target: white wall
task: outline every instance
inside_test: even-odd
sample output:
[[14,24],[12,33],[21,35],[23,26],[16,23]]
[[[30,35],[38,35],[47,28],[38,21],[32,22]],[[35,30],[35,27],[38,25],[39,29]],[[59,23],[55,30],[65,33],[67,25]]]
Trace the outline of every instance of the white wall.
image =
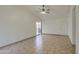
[[72,6],[70,12],[68,20],[68,34],[70,39],[72,43],[72,44],[76,44],[76,10],[75,6]]
[[68,30],[67,27],[68,27],[67,18],[61,17],[63,18],[55,19],[46,19],[42,21],[43,28],[42,26],[43,30],[43,33],[54,34],[67,35]]
[[76,53],[78,53],[79,55],[79,6],[76,6]]
[[67,16],[65,17],[60,18],[56,19],[52,18],[54,19],[49,18],[48,20],[47,18],[42,21],[42,22],[43,28],[42,26],[43,30],[42,28],[43,32],[43,33],[54,34],[67,35],[68,35],[72,43],[72,44],[76,44],[76,10],[75,6],[71,6],[70,12],[68,16],[67,18]]
[[76,42],[76,6],[74,6],[73,11],[72,18],[73,22],[72,20],[73,29],[72,27],[73,34],[72,39],[73,37],[73,43],[75,46]]
[[71,41],[72,43],[72,8],[71,8],[68,20],[68,34]]
[[34,16],[24,8],[21,6],[0,6],[0,47],[11,43],[25,39],[36,35],[35,31],[36,33],[36,23],[35,25],[36,20],[37,20],[39,19]]

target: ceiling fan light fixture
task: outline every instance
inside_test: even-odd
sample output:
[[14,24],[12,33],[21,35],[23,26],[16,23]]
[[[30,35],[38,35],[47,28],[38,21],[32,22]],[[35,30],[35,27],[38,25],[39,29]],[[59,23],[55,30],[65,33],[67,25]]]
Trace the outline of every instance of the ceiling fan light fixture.
[[45,11],[41,11],[41,14],[46,14],[46,12]]
[[49,10],[51,9],[47,9],[44,4],[43,6],[42,4],[41,12],[39,13],[44,14],[49,14]]

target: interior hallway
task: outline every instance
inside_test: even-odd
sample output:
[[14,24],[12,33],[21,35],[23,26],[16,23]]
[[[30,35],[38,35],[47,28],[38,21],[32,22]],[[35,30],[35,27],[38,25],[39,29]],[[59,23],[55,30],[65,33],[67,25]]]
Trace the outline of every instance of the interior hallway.
[[18,53],[16,54],[21,53],[25,54],[23,53],[30,54],[35,53],[39,54],[40,53],[45,53],[43,54],[47,53],[51,54],[49,53],[57,54],[55,53],[60,54],[60,53],[63,54],[69,54],[74,53],[74,49],[68,37],[69,36],[57,35],[49,35],[45,34],[47,35],[41,35],[28,39],[26,39],[24,40],[10,45],[0,48],[0,53],[15,53],[13,54]]

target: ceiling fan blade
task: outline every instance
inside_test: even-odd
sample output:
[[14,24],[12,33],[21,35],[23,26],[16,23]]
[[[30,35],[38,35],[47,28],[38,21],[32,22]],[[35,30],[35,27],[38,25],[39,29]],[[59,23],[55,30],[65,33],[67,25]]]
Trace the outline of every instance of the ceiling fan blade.
[[47,9],[47,11],[50,11],[50,9]]

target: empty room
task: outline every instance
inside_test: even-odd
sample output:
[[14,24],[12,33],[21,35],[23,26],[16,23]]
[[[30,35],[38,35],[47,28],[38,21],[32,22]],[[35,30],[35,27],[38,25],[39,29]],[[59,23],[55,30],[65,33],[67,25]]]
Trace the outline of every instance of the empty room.
[[[76,50],[76,45],[79,45],[76,42],[76,15],[78,15],[79,11],[77,11],[79,8],[78,6],[70,5],[0,5],[0,54],[73,54],[78,53],[78,47]],[[78,16],[77,17],[78,19]]]

